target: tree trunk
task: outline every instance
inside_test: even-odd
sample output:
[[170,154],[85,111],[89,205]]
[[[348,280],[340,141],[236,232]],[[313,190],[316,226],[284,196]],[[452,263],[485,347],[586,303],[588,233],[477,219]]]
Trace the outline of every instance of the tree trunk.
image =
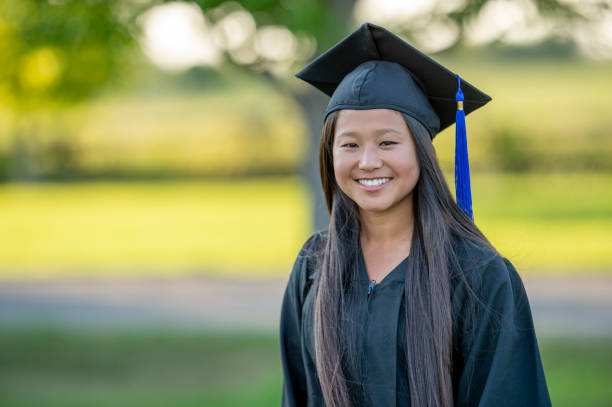
[[299,93],[293,93],[294,98],[296,99],[301,107],[307,125],[308,139],[307,149],[303,166],[301,170],[301,174],[307,182],[312,201],[312,225],[313,231],[328,228],[329,221],[329,217],[321,185],[318,164],[318,148],[322,130],[324,113],[328,102],[328,97],[321,92],[315,89],[310,89],[305,92]]

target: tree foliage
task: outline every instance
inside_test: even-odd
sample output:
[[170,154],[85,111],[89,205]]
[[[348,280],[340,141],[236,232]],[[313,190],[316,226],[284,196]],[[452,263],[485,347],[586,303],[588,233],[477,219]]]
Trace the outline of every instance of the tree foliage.
[[[138,17],[151,8],[172,1],[162,0],[3,0],[0,5],[0,101],[16,110],[29,110],[54,104],[73,103],[85,98],[126,72],[130,65],[126,61],[132,53],[139,31]],[[353,14],[356,0],[242,0],[230,2],[219,0],[190,0],[196,4],[213,20],[223,17],[222,13],[215,12],[230,4],[250,12],[258,27],[273,25],[284,26],[294,33],[307,35],[316,41],[317,52],[327,48],[355,26]],[[465,0],[452,9],[434,7],[429,15],[416,21],[404,22],[393,28],[409,37],[428,21],[443,18],[454,23],[461,31],[456,40],[460,41],[466,21],[474,18],[487,4],[497,0]],[[538,11],[545,18],[555,18],[562,22],[585,17],[565,2],[558,0],[532,0]],[[591,9],[608,8],[608,2],[590,2]]]
[[134,41],[129,28],[121,18],[121,0],[67,0],[63,1],[29,0],[8,0],[0,3],[0,61],[0,99],[14,110],[29,110],[51,105],[77,102],[108,83],[122,70],[125,47]]

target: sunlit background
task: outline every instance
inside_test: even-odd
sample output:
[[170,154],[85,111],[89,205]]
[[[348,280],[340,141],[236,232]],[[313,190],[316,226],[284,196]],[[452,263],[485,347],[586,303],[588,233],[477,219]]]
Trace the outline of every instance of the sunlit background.
[[[394,31],[494,98],[492,102],[467,118],[475,221],[497,248],[517,266],[529,295],[551,397],[555,406],[612,406],[612,165],[612,3],[608,0],[410,0],[336,0],[159,1],[155,0],[5,0],[0,3],[0,334],[0,406],[206,406],[279,405],[281,378],[277,331],[281,295],[296,254],[307,237],[316,229],[325,228],[326,215],[314,164],[326,98],[292,76],[308,61],[368,20]],[[454,132],[453,126],[437,136],[433,143],[450,184],[453,188]]]

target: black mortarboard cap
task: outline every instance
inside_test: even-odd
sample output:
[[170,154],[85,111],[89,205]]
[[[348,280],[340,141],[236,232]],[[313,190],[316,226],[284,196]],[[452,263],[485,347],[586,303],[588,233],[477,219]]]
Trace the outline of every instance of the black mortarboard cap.
[[[457,76],[449,70],[387,30],[371,23],[366,23],[315,59],[299,72],[296,76],[314,86],[331,97],[325,116],[333,111],[343,109],[362,109],[389,108],[405,113],[421,122],[429,131],[432,138],[439,132],[455,122],[457,82]],[[461,86],[464,96],[463,108],[466,115],[486,104],[491,98],[462,79]]]

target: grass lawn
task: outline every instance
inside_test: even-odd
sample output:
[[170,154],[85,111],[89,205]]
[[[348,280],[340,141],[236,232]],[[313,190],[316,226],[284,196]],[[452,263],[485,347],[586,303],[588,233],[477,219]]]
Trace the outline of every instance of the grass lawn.
[[279,387],[281,379],[276,339],[266,335],[183,335],[176,333],[160,332],[81,334],[44,330],[9,332],[4,329],[0,337],[0,405],[5,407],[46,406],[62,407],[75,406],[178,406],[203,406],[280,405]]
[[475,222],[499,250],[523,271],[553,272],[612,271],[612,175],[592,173],[551,173],[547,174],[507,174],[502,176],[491,174],[478,174],[473,177],[472,187]]
[[[8,184],[0,186],[0,224],[4,225],[0,239],[0,278],[19,278],[55,274],[162,273],[215,272],[224,274],[287,275],[298,249],[310,233],[310,199],[302,181],[295,177],[230,181],[143,183]],[[497,175],[475,174],[472,179],[475,221],[501,252],[513,261],[521,271],[609,272],[612,268],[612,174],[552,174]]]
[[10,185],[0,187],[0,221],[3,225],[2,243],[7,245],[0,254],[0,266],[5,276],[26,277],[32,275],[60,273],[122,273],[138,271],[149,273],[186,272],[206,270],[212,272],[274,274],[289,267],[308,232],[308,197],[296,178],[283,178],[232,182],[122,183],[52,184],[32,186]]
[[[265,334],[194,333],[186,334],[156,331],[123,333],[110,331],[103,334],[66,332],[34,328],[27,330],[0,330],[0,405],[7,407],[110,407],[171,406],[182,407],[209,406],[263,406],[280,405],[281,377],[277,337]],[[575,406],[604,407],[612,404],[612,388],[608,385],[612,374],[612,339],[589,341],[550,339],[540,341],[540,349],[553,405],[558,407]]]

